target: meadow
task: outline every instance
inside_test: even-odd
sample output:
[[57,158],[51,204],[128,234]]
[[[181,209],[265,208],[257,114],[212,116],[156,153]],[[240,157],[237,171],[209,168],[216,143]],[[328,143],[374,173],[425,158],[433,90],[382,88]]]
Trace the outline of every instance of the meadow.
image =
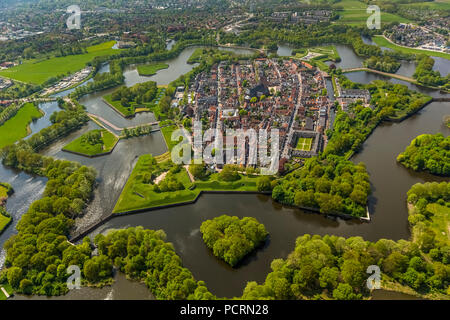
[[10,119],[0,126],[0,149],[8,145],[12,144],[21,139],[26,137],[29,133],[28,125],[35,119],[42,117],[42,113],[40,111],[33,103],[27,103],[21,108],[20,108],[16,115]]
[[[366,25],[367,20],[372,13],[368,13],[366,12],[368,5],[359,1],[353,0],[345,0],[335,3],[333,7],[341,7],[344,9],[338,12],[341,18],[336,22],[340,23],[352,25]],[[397,15],[385,12],[381,12],[381,23],[382,25],[387,23],[394,22],[406,23],[411,22],[407,19]]]
[[169,68],[169,65],[164,63],[159,63],[155,64],[151,64],[141,65],[137,66],[137,68],[139,75],[144,76],[151,76],[155,74],[160,70],[161,70]]
[[84,68],[88,62],[92,61],[96,57],[110,55],[118,53],[118,50],[112,48],[116,41],[110,41],[101,44],[92,46],[87,48],[88,53],[76,55],[71,55],[63,57],[52,57],[48,59],[36,59],[24,60],[23,63],[12,68],[0,71],[0,75],[18,81],[40,85],[44,83],[51,78],[76,72]]

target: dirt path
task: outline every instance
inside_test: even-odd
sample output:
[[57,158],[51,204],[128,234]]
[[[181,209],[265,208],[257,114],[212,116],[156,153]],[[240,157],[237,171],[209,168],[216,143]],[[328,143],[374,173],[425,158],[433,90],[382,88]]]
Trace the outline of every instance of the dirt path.
[[160,182],[165,179],[165,178],[168,173],[168,171],[163,173],[154,180],[154,184],[159,184],[159,182]]

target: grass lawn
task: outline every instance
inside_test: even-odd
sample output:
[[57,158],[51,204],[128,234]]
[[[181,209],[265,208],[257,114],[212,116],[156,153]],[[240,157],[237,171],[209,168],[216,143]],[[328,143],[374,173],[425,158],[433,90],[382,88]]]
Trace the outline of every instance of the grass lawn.
[[179,142],[171,140],[172,134],[175,130],[179,129],[178,126],[174,125],[170,125],[170,126],[163,127],[162,126],[161,131],[163,135],[167,146],[170,152],[172,150],[174,146],[176,146]]
[[3,232],[7,225],[9,225],[9,224],[12,219],[11,217],[7,217],[1,214],[0,215],[0,235]]
[[27,136],[29,133],[28,125],[35,119],[42,117],[42,114],[36,106],[32,103],[27,103],[21,108],[20,108],[16,115],[10,119],[0,126],[0,149],[8,145],[12,144],[21,139]]
[[155,64],[151,64],[143,65],[139,65],[137,68],[139,75],[144,76],[150,76],[156,74],[158,70],[166,69],[170,66],[169,65],[164,63],[159,63]]
[[198,62],[199,62],[199,60],[203,54],[204,48],[196,48],[194,52],[192,54],[187,61],[187,63],[192,64]]
[[[8,284],[0,284],[0,287],[2,287],[7,291],[9,295],[12,295],[13,294],[13,290],[11,286]],[[2,290],[0,288],[0,300],[5,300],[7,299]]]
[[296,149],[303,151],[310,151],[312,147],[313,139],[311,138],[299,138],[297,144]]
[[424,50],[410,48],[406,48],[401,46],[396,45],[392,43],[383,37],[383,36],[378,35],[373,37],[372,36],[373,41],[379,46],[388,48],[402,52],[416,54],[424,54],[430,56],[441,57],[450,60],[450,54],[441,52],[439,52]]
[[201,191],[257,191],[257,181],[258,177],[250,177],[241,175],[239,180],[232,182],[219,181],[217,173],[211,174],[206,180],[197,180],[193,183],[190,182],[189,176],[184,168],[174,175],[178,181],[182,183],[185,189],[176,191],[164,192],[154,192],[154,183],[144,182],[143,176],[152,173],[155,178],[164,172],[168,171],[174,166],[168,161],[162,163],[152,164],[153,157],[150,155],[142,155],[139,159],[117,202],[113,212],[117,213],[150,208],[165,205],[181,203],[191,201],[197,197]]
[[400,4],[400,7],[405,7],[415,9],[425,8],[433,10],[450,10],[450,0],[434,0],[436,1],[428,2],[421,2],[405,4]]
[[[353,25],[366,25],[368,18],[373,14],[366,12],[368,5],[362,2],[354,0],[344,0],[334,4],[333,7],[343,7],[343,10],[338,12],[341,18],[337,22],[339,23]],[[387,24],[391,22],[407,23],[410,22],[408,19],[401,17],[397,15],[385,12],[381,12],[381,24]]]
[[128,107],[124,107],[121,102],[120,100],[114,101],[112,99],[112,94],[107,95],[103,96],[103,98],[109,105],[114,107],[116,109],[125,117],[130,117],[134,115],[135,113],[135,108],[134,104],[130,104],[130,106]]
[[4,187],[0,185],[0,198],[4,198],[8,197],[8,193],[7,190],[8,192],[7,188]]
[[441,239],[445,241],[450,241],[450,208],[440,205],[436,203],[432,203],[427,205],[427,210],[433,214],[430,222],[430,226],[436,234],[436,237]]
[[[108,152],[109,152],[114,148],[117,143],[119,139],[111,133],[104,129],[99,130],[92,130],[71,142],[62,149],[65,151],[70,151],[82,154],[89,156],[93,156]],[[91,144],[86,138],[88,134],[94,133],[95,132],[100,132],[101,134],[102,143]]]
[[101,56],[111,55],[120,51],[111,48],[115,44],[115,40],[97,45],[93,46],[87,48],[88,53],[77,55],[73,55],[62,57],[54,57],[46,60],[44,59],[37,60],[33,59],[24,61],[21,65],[5,70],[0,71],[0,75],[9,78],[28,83],[38,84],[42,84],[47,80],[62,74],[73,73],[84,68],[87,62],[92,61],[96,56]]

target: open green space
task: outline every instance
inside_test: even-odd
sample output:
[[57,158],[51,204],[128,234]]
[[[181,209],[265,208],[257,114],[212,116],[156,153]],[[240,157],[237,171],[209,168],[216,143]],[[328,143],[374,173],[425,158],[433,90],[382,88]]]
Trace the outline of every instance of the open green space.
[[22,64],[9,69],[0,71],[0,75],[9,78],[28,83],[38,84],[38,85],[42,84],[51,78],[76,72],[84,68],[88,62],[92,61],[95,57],[111,55],[119,51],[111,48],[115,43],[115,41],[110,41],[97,45],[86,48],[88,53],[76,55],[71,55],[63,57],[54,57],[47,59],[35,60],[37,59],[24,60]]
[[446,206],[435,203],[431,203],[427,205],[427,211],[433,214],[429,225],[432,229],[436,235],[436,237],[440,238],[444,241],[450,241],[450,208]]
[[88,156],[94,156],[110,152],[114,148],[117,143],[119,139],[107,130],[104,129],[100,130],[94,130],[87,132],[64,147],[63,150],[64,151],[74,152]]
[[0,213],[0,235],[4,230],[7,226],[8,226],[12,219],[11,217],[8,217]]
[[112,94],[107,95],[103,96],[104,101],[121,113],[124,117],[130,117],[134,115],[135,113],[136,103],[132,103],[128,106],[124,106],[121,102],[120,100],[116,101],[112,100]]
[[144,76],[151,76],[157,73],[157,71],[169,68],[169,65],[164,63],[156,63],[158,64],[153,64],[141,65],[137,66],[137,68],[139,75]]
[[2,198],[6,198],[8,195],[8,189],[4,187],[1,184],[0,186],[0,199]]
[[400,4],[400,7],[410,8],[419,9],[425,8],[433,10],[450,10],[450,1],[448,0],[436,0],[434,1],[424,2],[420,2],[404,4]]
[[303,151],[310,151],[312,147],[313,139],[311,138],[299,138],[297,142],[296,150],[297,149]]
[[174,141],[172,141],[172,134],[175,130],[179,129],[178,126],[174,125],[163,126],[163,124],[159,124],[161,125],[161,131],[165,140],[167,146],[170,152],[172,150],[174,146],[175,146],[180,142]]
[[433,51],[425,50],[410,48],[405,47],[396,45],[393,43],[389,41],[384,37],[380,35],[375,36],[371,38],[378,46],[383,47],[389,48],[394,50],[406,53],[419,54],[424,54],[430,56],[441,57],[450,60],[450,54],[446,53]]
[[0,149],[8,145],[12,144],[21,139],[25,137],[29,134],[29,130],[28,125],[35,119],[42,117],[42,114],[36,106],[32,103],[27,103],[21,108],[20,108],[16,115],[10,119],[0,126]]
[[224,178],[225,174],[211,173],[201,179],[197,179],[192,183],[185,168],[180,166],[174,165],[171,161],[159,162],[151,155],[143,155],[139,159],[117,202],[113,212],[118,213],[151,208],[160,206],[183,203],[195,200],[201,191],[257,191],[257,185],[258,177],[245,175],[232,171],[233,179]]
[[314,53],[321,54],[309,60],[311,63],[320,69],[324,71],[328,71],[329,69],[328,65],[324,62],[329,61],[337,62],[341,61],[341,59],[337,50],[335,46],[331,45],[327,46],[323,46],[313,47],[308,49],[308,53]]
[[[334,8],[341,7],[344,9],[337,12],[340,16],[340,18],[337,22],[339,23],[353,25],[366,25],[368,19],[373,13],[367,13],[367,9],[368,5],[362,2],[353,0],[343,0],[334,4]],[[393,22],[406,23],[411,22],[407,19],[397,15],[386,12],[381,12],[381,24],[387,24]]]

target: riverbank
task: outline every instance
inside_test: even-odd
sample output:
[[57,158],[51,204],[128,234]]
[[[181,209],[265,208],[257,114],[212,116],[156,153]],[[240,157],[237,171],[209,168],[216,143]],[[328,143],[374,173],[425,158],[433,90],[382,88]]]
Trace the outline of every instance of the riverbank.
[[378,46],[383,47],[406,53],[421,54],[425,54],[429,56],[435,56],[444,58],[450,60],[450,54],[442,52],[426,50],[422,49],[412,48],[395,44],[389,39],[383,35],[377,35],[371,38],[373,39],[373,40]]

